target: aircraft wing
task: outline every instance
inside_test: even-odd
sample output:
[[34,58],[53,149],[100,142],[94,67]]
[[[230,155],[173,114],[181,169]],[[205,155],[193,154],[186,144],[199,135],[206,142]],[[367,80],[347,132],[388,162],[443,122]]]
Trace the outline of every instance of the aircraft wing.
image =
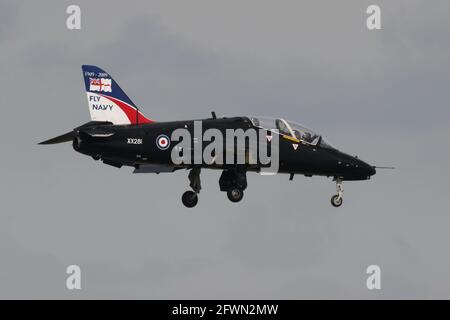
[[139,167],[134,169],[133,173],[155,173],[168,172],[172,172],[176,170],[175,166],[166,165],[152,164],[147,164],[143,165],[139,165]]

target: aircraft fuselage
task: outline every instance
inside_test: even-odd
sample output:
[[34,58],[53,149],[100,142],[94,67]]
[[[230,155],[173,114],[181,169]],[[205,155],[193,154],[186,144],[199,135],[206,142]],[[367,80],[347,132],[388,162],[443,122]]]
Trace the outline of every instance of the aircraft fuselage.
[[[92,124],[76,128],[77,136],[74,140],[74,149],[79,152],[93,157],[97,159],[102,159],[105,163],[119,167],[123,165],[138,167],[152,164],[173,166],[178,169],[196,166],[211,168],[222,169],[232,166],[232,164],[209,164],[205,162],[173,165],[171,157],[172,150],[178,144],[169,141],[169,147],[163,151],[156,141],[162,135],[170,138],[172,133],[177,129],[186,129],[192,133],[192,153],[194,148],[200,148],[202,153],[210,141],[199,140],[194,138],[194,121],[201,121],[203,132],[212,128],[219,130],[225,137],[227,129],[240,129],[245,130],[255,128],[250,120],[246,117],[235,117],[233,118],[225,118],[166,122],[137,125],[118,125]],[[279,139],[279,173],[328,176],[341,178],[343,180],[365,180],[375,173],[375,169],[371,166],[358,158],[351,156],[329,146],[311,145],[294,140],[290,137],[280,134]],[[259,171],[265,165],[244,163],[245,171]]]

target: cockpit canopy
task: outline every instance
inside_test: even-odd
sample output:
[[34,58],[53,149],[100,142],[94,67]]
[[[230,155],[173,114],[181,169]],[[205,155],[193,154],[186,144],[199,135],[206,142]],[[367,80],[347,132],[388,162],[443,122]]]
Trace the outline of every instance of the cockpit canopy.
[[280,134],[289,136],[311,145],[315,145],[319,144],[323,147],[331,147],[321,136],[310,129],[304,126],[294,122],[279,118],[257,117],[249,117],[249,118],[254,126],[260,128],[272,131],[278,130]]

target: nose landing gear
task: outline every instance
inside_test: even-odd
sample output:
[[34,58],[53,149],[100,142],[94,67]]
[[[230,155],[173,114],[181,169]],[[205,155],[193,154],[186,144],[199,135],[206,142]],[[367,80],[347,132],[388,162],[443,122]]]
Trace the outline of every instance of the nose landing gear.
[[342,186],[343,181],[342,178],[336,178],[336,186],[337,194],[332,196],[331,200],[331,204],[335,207],[338,207],[342,205],[343,201],[343,184]]

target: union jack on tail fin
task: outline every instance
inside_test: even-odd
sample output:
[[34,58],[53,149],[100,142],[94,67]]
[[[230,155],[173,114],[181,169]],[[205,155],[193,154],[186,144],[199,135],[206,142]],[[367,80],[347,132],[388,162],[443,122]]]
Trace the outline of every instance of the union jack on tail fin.
[[89,108],[92,121],[101,121],[110,122],[114,124],[139,124],[152,123],[154,121],[146,117],[141,113],[133,102],[120,87],[110,74],[96,66],[87,65],[83,65],[82,68]]

